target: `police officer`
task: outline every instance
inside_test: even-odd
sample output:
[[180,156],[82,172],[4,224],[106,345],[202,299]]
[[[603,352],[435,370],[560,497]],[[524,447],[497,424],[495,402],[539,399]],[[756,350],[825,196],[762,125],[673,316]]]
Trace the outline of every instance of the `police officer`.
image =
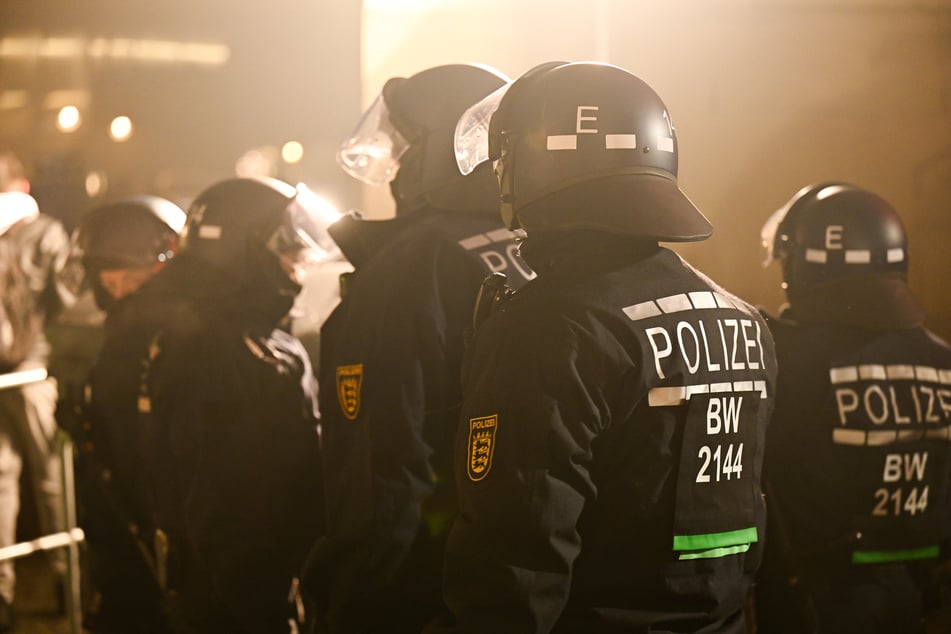
[[[447,542],[445,598],[453,616],[430,631],[471,632],[744,632],[743,605],[757,561],[764,520],[759,481],[765,428],[774,398],[775,365],[769,331],[755,310],[708,279],[658,241],[699,241],[711,235],[711,225],[677,186],[678,141],[663,101],[647,84],[624,69],[603,63],[550,63],[534,69],[461,119],[457,129],[474,141],[487,136],[487,148],[460,140],[460,156],[495,159],[506,224],[527,233],[521,252],[538,275],[482,325],[468,351],[455,462],[461,509]],[[492,109],[486,133],[474,132]]]
[[304,555],[321,531],[322,517],[319,441],[315,408],[316,384],[302,343],[282,329],[300,286],[301,274],[309,262],[322,255],[320,244],[328,240],[308,190],[273,179],[239,178],[218,182],[197,195],[189,209],[180,252],[140,293],[149,301],[168,301],[172,307],[151,343],[139,407],[143,449],[153,490],[152,513],[168,551],[156,548],[175,632],[262,633],[288,631],[288,589]]
[[88,376],[78,438],[77,482],[82,521],[89,547],[94,598],[90,601],[86,625],[94,632],[150,633],[168,631],[164,617],[149,529],[147,491],[142,480],[138,417],[139,377],[151,338],[159,327],[164,307],[129,301],[132,294],[151,279],[178,252],[179,236],[185,222],[185,212],[171,201],[155,196],[136,196],[93,208],[83,216],[74,240],[74,257],[80,258],[97,305],[106,313],[102,346]]
[[947,558],[951,413],[951,349],[922,327],[924,314],[907,286],[908,244],[899,216],[888,202],[871,192],[846,183],[829,182],[805,186],[774,214],[764,226],[763,239],[771,258],[780,260],[788,304],[779,317],[768,320],[776,342],[780,370],[775,415],[768,434],[766,465],[771,538],[758,589],[758,619],[765,632],[920,632],[924,584],[936,562]]
[[347,278],[343,300],[322,328],[320,368],[321,427],[327,477],[328,535],[314,550],[304,580],[305,591],[316,603],[322,632],[417,632],[440,608],[440,584],[443,543],[455,507],[451,470],[452,441],[460,400],[460,369],[465,339],[479,285],[488,273],[503,271],[516,286],[533,275],[517,255],[512,233],[501,224],[497,212],[498,189],[488,164],[463,178],[453,159],[452,141],[455,122],[466,108],[506,83],[497,71],[477,65],[455,64],[426,69],[410,77],[391,78],[340,150],[339,161],[346,171],[367,184],[389,184],[396,203],[396,218],[371,222],[347,217],[330,228],[356,272]]

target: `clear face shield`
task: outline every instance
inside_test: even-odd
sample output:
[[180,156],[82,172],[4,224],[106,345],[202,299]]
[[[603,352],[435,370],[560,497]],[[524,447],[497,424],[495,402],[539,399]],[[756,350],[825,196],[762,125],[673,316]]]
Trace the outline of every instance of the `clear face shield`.
[[327,231],[327,227],[340,219],[341,215],[331,204],[316,194],[301,182],[296,186],[297,196],[286,208],[282,222],[273,233],[266,243],[267,248],[279,258],[281,265],[294,282],[301,284],[310,266],[339,256],[339,249]]
[[399,167],[399,160],[409,147],[409,143],[391,123],[388,109],[381,93],[364,114],[350,135],[345,139],[337,153],[337,161],[344,171],[362,182],[375,186],[383,185],[393,180]]
[[[770,265],[775,260],[781,258],[783,254],[777,251],[777,235],[780,226],[786,215],[788,209],[784,206],[772,214],[762,227],[760,236],[765,255],[762,265],[765,267]],[[778,238],[783,241],[784,237],[781,236]]]
[[488,137],[490,121],[511,83],[502,86],[466,110],[459,119],[455,128],[454,141],[454,148],[457,165],[461,173],[465,176],[473,172],[478,165],[489,159],[489,141]]

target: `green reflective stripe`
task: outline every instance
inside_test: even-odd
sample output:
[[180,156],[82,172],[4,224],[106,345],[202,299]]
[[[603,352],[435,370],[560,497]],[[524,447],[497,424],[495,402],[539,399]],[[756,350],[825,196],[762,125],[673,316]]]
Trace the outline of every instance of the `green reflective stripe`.
[[448,533],[450,527],[455,514],[444,512],[431,512],[423,514],[423,520],[427,526],[430,537],[437,537]]
[[917,549],[880,551],[854,551],[852,555],[852,563],[859,564],[866,564],[883,563],[925,559],[934,558],[939,555],[939,546],[936,545]]
[[695,552],[682,552],[679,556],[679,560],[686,560],[723,557],[739,553],[747,552],[750,547],[750,543],[740,545]]
[[757,542],[758,536],[756,526],[744,529],[720,533],[693,535],[675,535],[673,539],[673,551],[702,551]]

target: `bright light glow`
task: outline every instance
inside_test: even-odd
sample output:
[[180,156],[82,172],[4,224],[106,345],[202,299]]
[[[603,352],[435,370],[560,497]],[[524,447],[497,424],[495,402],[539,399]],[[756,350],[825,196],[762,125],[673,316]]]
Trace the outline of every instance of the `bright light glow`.
[[302,159],[304,151],[302,144],[296,141],[288,141],[282,146],[281,155],[284,161],[289,164],[293,164],[297,163]]
[[7,109],[13,109],[25,106],[29,103],[28,93],[24,90],[5,90],[0,92],[0,110]]
[[236,161],[235,168],[236,174],[240,177],[271,176],[274,174],[274,165],[277,155],[277,149],[272,146],[265,146],[260,148],[254,148],[247,151]]
[[226,45],[212,43],[120,38],[99,38],[89,39],[77,37],[9,37],[0,39],[0,58],[61,58],[127,59],[146,62],[169,63],[184,63],[209,66],[221,66],[230,59],[230,48]]
[[117,142],[121,142],[126,140],[131,136],[133,128],[131,120],[128,116],[123,115],[114,118],[110,125],[110,135],[113,140]]
[[72,132],[78,128],[81,122],[81,115],[77,107],[72,105],[68,105],[61,108],[58,113],[57,120],[57,126],[60,131],[68,133]]
[[832,185],[824,188],[819,191],[816,195],[816,200],[823,200],[833,195],[841,192],[846,190],[847,188],[840,185]]
[[66,106],[75,106],[81,109],[86,108],[90,102],[90,93],[84,89],[57,89],[47,92],[44,96],[42,102],[42,108],[49,110],[58,110]]
[[299,183],[295,186],[302,204],[309,209],[317,213],[325,222],[325,226],[328,226],[341,218],[342,214],[334,205],[321,196],[317,194],[304,183]]
[[74,38],[54,37],[52,38],[46,38],[40,41],[39,51],[41,57],[48,57],[52,58],[63,57],[75,57],[79,55],[81,51],[81,42]]
[[417,11],[431,11],[439,9],[443,9],[456,8],[460,6],[464,7],[468,4],[471,4],[469,0],[364,0],[364,6],[366,10],[373,11],[385,11],[387,10],[397,12],[403,10],[409,9]]
[[88,197],[96,197],[105,191],[106,187],[106,176],[104,173],[96,171],[92,171],[87,174],[85,181],[85,187]]

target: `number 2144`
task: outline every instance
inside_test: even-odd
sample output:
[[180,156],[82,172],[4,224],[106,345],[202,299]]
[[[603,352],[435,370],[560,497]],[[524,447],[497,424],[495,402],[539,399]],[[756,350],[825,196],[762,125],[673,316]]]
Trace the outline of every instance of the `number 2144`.
[[731,480],[734,476],[740,480],[743,469],[742,460],[744,443],[735,444],[731,443],[726,446],[725,455],[723,451],[723,445],[716,445],[715,450],[708,446],[702,446],[698,453],[698,457],[702,462],[696,477],[696,483],[708,483],[712,481]]

